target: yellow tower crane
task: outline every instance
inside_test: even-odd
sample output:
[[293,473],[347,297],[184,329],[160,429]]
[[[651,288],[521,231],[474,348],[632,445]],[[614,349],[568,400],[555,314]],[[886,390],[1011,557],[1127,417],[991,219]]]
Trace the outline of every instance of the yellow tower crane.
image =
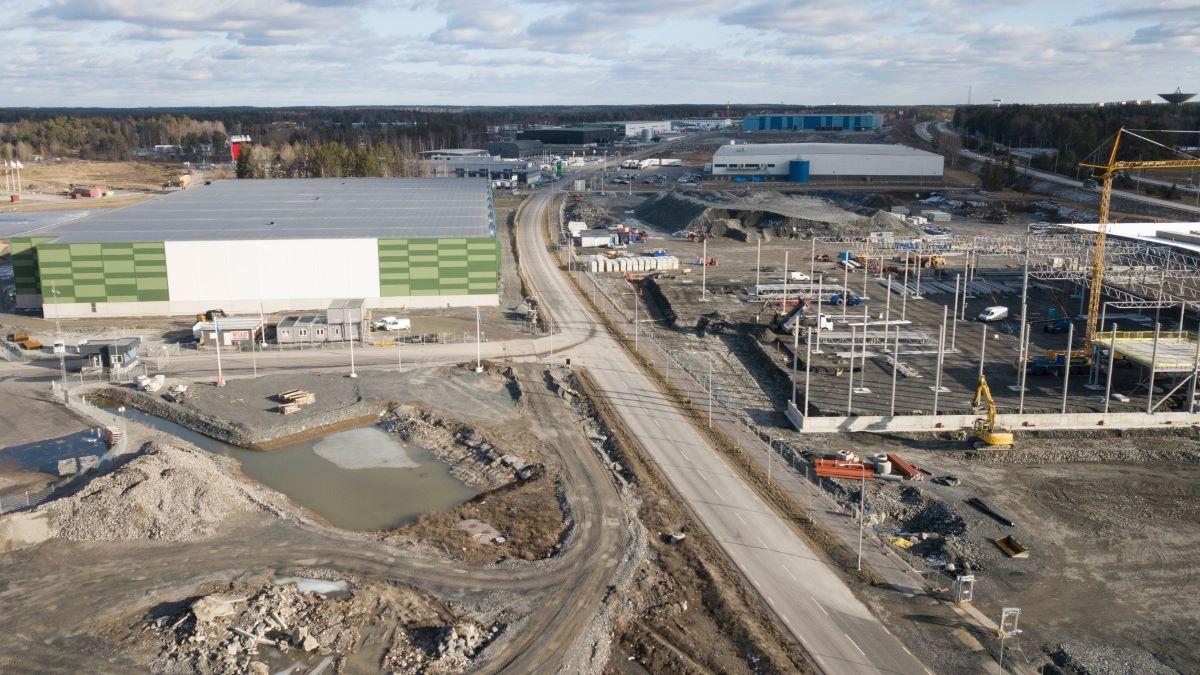
[[1114,137],[1107,164],[1081,163],[1080,166],[1094,171],[1094,177],[1100,184],[1100,198],[1099,221],[1093,255],[1088,307],[1082,352],[1082,357],[1091,360],[1091,346],[1097,334],[1103,280],[1105,243],[1111,202],[1112,183],[1116,173],[1123,170],[1155,168],[1200,168],[1200,159],[1155,160],[1149,161],[1125,161],[1117,160],[1118,149],[1123,136],[1127,135],[1157,145],[1161,144],[1121,128]]

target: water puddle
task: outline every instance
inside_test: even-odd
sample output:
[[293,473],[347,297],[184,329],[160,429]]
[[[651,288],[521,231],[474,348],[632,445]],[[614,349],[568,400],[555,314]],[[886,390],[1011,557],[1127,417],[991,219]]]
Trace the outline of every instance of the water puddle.
[[449,474],[449,467],[424,447],[406,442],[373,426],[347,430],[282,446],[266,451],[249,450],[229,445],[189,430],[177,424],[128,407],[123,416],[170,433],[208,451],[237,459],[246,475],[288,496],[291,500],[317,514],[335,526],[351,530],[366,531],[388,529],[414,521],[422,513],[453,507],[473,497],[477,492]]

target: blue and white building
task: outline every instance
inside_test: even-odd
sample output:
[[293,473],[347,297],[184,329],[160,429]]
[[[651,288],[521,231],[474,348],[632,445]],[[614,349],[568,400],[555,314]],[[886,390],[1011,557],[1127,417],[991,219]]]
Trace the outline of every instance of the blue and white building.
[[759,114],[746,116],[741,123],[744,131],[867,131],[882,127],[883,115],[879,113],[855,113],[827,114],[807,113],[805,114]]

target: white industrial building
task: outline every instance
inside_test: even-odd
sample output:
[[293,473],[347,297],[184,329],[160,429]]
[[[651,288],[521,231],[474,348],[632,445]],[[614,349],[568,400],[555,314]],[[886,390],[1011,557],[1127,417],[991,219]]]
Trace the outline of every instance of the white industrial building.
[[785,143],[743,144],[731,143],[719,147],[713,156],[712,169],[713,176],[733,176],[756,177],[795,182],[808,182],[809,178],[832,179],[942,179],[945,159],[940,155],[900,145],[843,143]]
[[648,132],[650,136],[655,137],[672,132],[672,123],[668,120],[662,121],[636,121],[605,123],[604,126],[612,126],[623,132],[625,138],[639,138],[645,136]]
[[677,129],[721,130],[730,128],[734,126],[734,121],[730,118],[722,118],[702,117],[700,118],[687,118],[672,120],[672,126]]
[[489,182],[482,179],[429,179],[342,178],[331,179],[223,180],[118,209],[110,209],[11,238],[18,307],[41,308],[45,317],[192,315],[214,308],[251,315],[267,312],[326,309],[337,299],[362,299],[365,308],[430,308],[498,305],[499,250]]

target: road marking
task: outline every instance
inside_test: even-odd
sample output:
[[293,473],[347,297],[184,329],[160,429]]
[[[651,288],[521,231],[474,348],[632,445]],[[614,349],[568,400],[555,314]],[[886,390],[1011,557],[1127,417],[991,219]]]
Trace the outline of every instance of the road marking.
[[819,609],[828,616],[830,616],[829,612],[812,596],[810,594],[810,597]]
[[727,504],[727,501],[723,495],[717,490],[713,489],[714,494],[715,494],[720,498],[722,502],[726,502]]
[[848,634],[843,633],[847,640],[865,657],[865,652],[858,646]]
[[765,541],[760,537],[756,537],[759,543],[762,547],[763,548],[769,548],[769,547]]
[[786,565],[780,565],[784,570],[794,582],[798,582],[798,580],[795,576]]
[[912,654],[907,648],[902,645],[901,644],[902,649],[908,654],[911,656],[912,656]]
[[774,604],[774,600],[769,596],[766,596],[768,603],[773,605]]
[[738,520],[744,525],[748,525],[747,523],[744,519],[739,513],[735,511],[734,513]]

